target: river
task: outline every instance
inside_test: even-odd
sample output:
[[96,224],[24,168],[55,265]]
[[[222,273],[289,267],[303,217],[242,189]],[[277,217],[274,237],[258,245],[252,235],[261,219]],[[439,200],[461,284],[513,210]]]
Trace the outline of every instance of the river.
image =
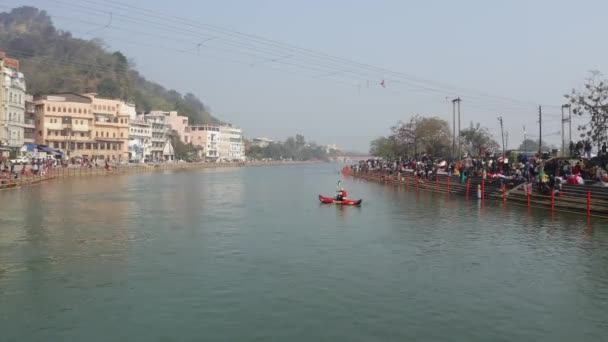
[[364,198],[361,208],[318,204],[317,194],[332,194],[339,176],[339,165],[323,165],[214,169],[61,180],[21,190],[0,192],[0,341],[470,341],[599,341],[608,337],[608,222],[528,210],[524,208],[466,202],[461,198],[402,189],[345,178],[350,197]]

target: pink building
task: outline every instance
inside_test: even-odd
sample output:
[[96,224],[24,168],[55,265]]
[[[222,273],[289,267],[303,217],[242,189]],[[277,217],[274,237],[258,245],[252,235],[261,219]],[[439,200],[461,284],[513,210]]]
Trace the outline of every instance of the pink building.
[[158,115],[164,115],[166,119],[165,122],[169,124],[172,130],[176,131],[179,135],[180,139],[183,143],[188,144],[192,142],[191,137],[189,126],[189,121],[188,117],[184,116],[179,116],[176,111],[153,111],[149,114]]

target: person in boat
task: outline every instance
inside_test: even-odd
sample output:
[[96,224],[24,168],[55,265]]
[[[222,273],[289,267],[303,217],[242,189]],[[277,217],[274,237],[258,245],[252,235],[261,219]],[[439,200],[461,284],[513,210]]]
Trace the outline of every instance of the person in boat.
[[337,201],[342,201],[346,199],[347,197],[347,193],[345,189],[341,186],[341,182],[338,182],[338,188],[336,198]]

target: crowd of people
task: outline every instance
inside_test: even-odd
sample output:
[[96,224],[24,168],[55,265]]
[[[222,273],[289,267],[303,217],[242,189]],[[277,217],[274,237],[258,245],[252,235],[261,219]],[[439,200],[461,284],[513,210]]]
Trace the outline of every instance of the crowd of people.
[[110,160],[100,159],[90,160],[86,158],[76,158],[66,159],[49,157],[43,158],[32,158],[26,163],[14,163],[8,158],[4,157],[0,157],[0,181],[2,184],[6,183],[10,180],[17,180],[21,177],[34,175],[35,176],[43,176],[55,169],[72,167],[91,168],[103,167],[108,171],[110,168]]
[[362,161],[350,167],[355,172],[371,172],[389,175],[406,172],[415,172],[421,182],[440,173],[458,177],[463,184],[470,176],[499,181],[503,184],[509,183],[515,186],[525,183],[529,185],[536,185],[541,192],[560,191],[563,183],[576,185],[589,184],[595,184],[601,186],[608,186],[608,155],[605,144],[596,158],[592,160],[590,155],[586,152],[587,144],[573,144],[575,149],[579,146],[585,154],[585,158],[552,158],[544,160],[533,154],[514,155],[509,158],[490,156],[483,158],[465,158],[459,161],[449,162],[443,159],[436,159],[429,156],[423,156],[419,158],[404,158],[392,160],[374,159]]

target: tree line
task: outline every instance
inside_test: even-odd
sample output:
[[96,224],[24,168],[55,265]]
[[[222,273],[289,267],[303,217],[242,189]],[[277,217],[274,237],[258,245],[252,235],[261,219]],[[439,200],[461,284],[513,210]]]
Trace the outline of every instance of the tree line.
[[401,121],[391,127],[389,136],[380,137],[372,141],[370,145],[370,153],[375,156],[388,159],[405,158],[418,158],[422,156],[429,156],[449,159],[456,156],[460,147],[461,154],[473,157],[483,155],[489,150],[497,150],[499,146],[487,129],[471,122],[469,127],[461,130],[459,139],[454,140],[448,121],[435,117],[426,117],[419,115],[415,115],[406,122]]
[[276,142],[270,143],[266,146],[262,147],[258,146],[249,146],[245,154],[250,158],[257,159],[287,160],[286,159],[299,161],[318,160],[327,160],[328,156],[327,152],[325,148],[317,145],[313,142],[309,143],[305,140],[304,136],[298,134],[294,137],[289,137],[283,142]]

